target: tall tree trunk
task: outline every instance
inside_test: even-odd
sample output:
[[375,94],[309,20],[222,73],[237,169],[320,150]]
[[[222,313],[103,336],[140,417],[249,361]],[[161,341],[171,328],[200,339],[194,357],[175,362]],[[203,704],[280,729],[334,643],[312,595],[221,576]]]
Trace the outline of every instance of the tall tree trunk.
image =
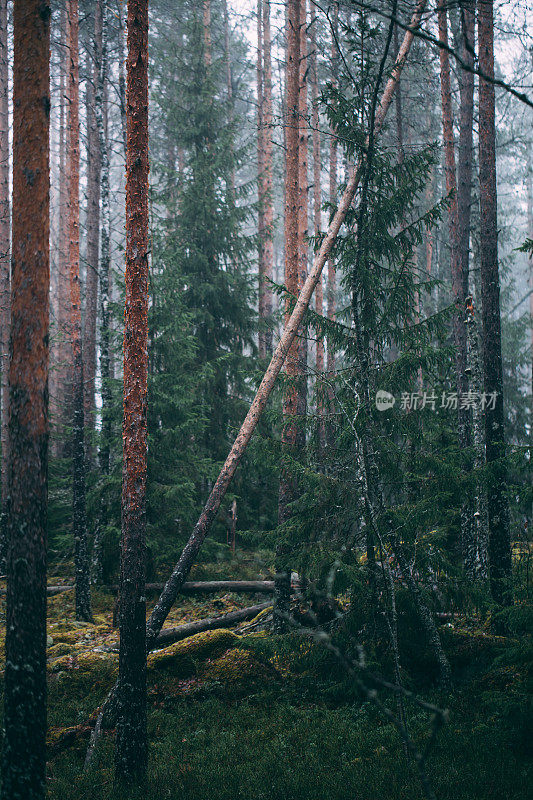
[[9,386],[10,390],[10,440],[8,530],[8,564],[4,714],[3,770],[2,797],[6,800],[44,800],[46,792],[46,570],[49,332],[49,129],[50,107],[49,72],[50,42],[50,6],[41,0],[14,0],[13,136],[13,228]]
[[[86,429],[94,432],[95,398],[96,346],[96,328],[99,262],[101,157],[96,114],[96,96],[99,90],[102,55],[102,0],[96,0],[94,26],[93,66],[87,81],[88,162],[87,169],[87,214],[86,259],[85,307],[83,341],[84,379],[84,410]],[[89,457],[94,449],[92,440],[87,448]],[[89,462],[93,461],[94,457],[88,458]]]
[[72,362],[72,468],[73,472],[72,526],[75,545],[76,598],[76,619],[81,620],[91,620],[90,575],[90,565],[87,538],[85,480],[84,393],[81,318],[80,266],[79,255],[79,69],[78,58],[78,0],[68,0],[69,59],[68,92],[70,110],[68,131],[69,137],[69,275],[70,297],[70,331]]
[[[286,107],[285,208],[285,287],[291,295],[298,295],[298,277],[299,255],[298,241],[299,165],[299,108],[300,12],[300,0],[288,0],[287,9]],[[297,435],[296,419],[298,395],[297,379],[298,375],[298,341],[294,339],[285,359],[285,384],[283,398],[283,425],[281,437],[282,453],[278,509],[278,520],[281,525],[288,520],[290,515],[289,506],[295,495],[295,481],[287,462],[296,445]],[[290,576],[286,568],[278,567],[275,596],[276,624],[279,630],[284,630],[285,624],[281,615],[288,613],[290,600]],[[289,323],[291,302],[287,296],[285,310],[285,324]],[[277,555],[281,560],[288,550],[284,545],[278,544]]]
[[[457,234],[458,266],[462,284],[462,296],[466,299],[469,295],[469,268],[472,186],[474,74],[467,69],[461,69],[459,76],[460,102],[458,167],[457,194],[458,224]],[[483,488],[478,487],[473,502],[467,501],[463,513],[463,557],[466,574],[470,577],[486,577],[486,553],[485,528],[486,502],[482,502],[482,498],[487,499]],[[462,41],[461,52],[464,63],[472,69],[474,61],[475,0],[463,0],[460,7]],[[465,412],[463,423],[468,426],[465,444],[474,446],[474,456],[475,466],[482,466],[479,462],[482,447],[484,459],[484,441],[478,441],[481,431],[480,420],[474,418],[478,412],[474,408],[472,418]],[[473,360],[477,359],[477,327],[472,310],[471,323],[468,327],[470,318],[467,313],[467,338],[470,342]],[[471,370],[477,370],[477,362],[471,365]],[[463,384],[467,385],[466,377]]]
[[[458,251],[459,263],[463,284],[463,292],[465,299],[469,293],[469,263],[471,219],[472,189],[473,131],[474,72],[468,69],[461,69],[459,82],[460,100],[457,203],[458,207]],[[460,0],[462,43],[461,54],[464,64],[473,69],[474,61],[475,33],[475,0]]]
[[69,128],[68,76],[69,70],[67,0],[61,4],[60,19],[60,60],[59,101],[60,109],[59,132],[59,199],[57,264],[55,285],[56,291],[53,301],[55,327],[50,386],[50,409],[52,429],[52,448],[55,455],[64,455],[66,450],[64,427],[69,412],[70,380],[68,369],[71,359],[69,333],[69,271],[68,267],[69,233],[69,195],[68,188],[69,172],[68,168],[69,150],[68,132]]
[[[453,321],[453,332],[455,351],[456,386],[459,398],[468,391],[467,368],[467,340],[465,318],[465,302],[464,285],[459,252],[457,186],[453,125],[453,116],[449,55],[445,48],[439,48],[440,63],[442,118],[445,164],[446,192],[450,196],[449,225],[450,256],[452,283],[452,293],[455,306]],[[469,500],[465,500],[461,510],[461,549],[463,556],[470,551],[473,532],[473,509]],[[459,447],[464,452],[471,444],[471,436],[470,411],[458,402],[458,429]],[[443,44],[448,45],[448,26],[446,0],[438,0],[438,16],[439,38]]]
[[490,80],[479,79],[479,169],[480,191],[480,239],[484,390],[496,400],[488,403],[485,412],[486,457],[489,474],[488,481],[489,553],[491,595],[497,605],[509,603],[511,596],[510,580],[512,575],[509,509],[506,488],[505,440],[503,394],[503,373],[501,343],[500,292],[498,261],[497,222],[495,99],[494,84],[489,81],[494,77],[493,0],[478,0],[478,55],[480,72]]
[[263,0],[263,156],[263,185],[262,198],[264,214],[264,234],[263,257],[264,280],[263,295],[264,323],[264,355],[269,357],[272,352],[272,289],[269,281],[273,279],[274,256],[274,210],[273,187],[273,155],[272,132],[273,115],[272,104],[272,72],[271,49],[271,7],[270,0]]
[[[308,67],[307,54],[307,0],[300,0],[300,15],[299,36],[300,40],[299,65],[298,132],[299,137],[298,154],[298,294],[307,279],[309,250],[308,235],[308,139],[307,74]],[[308,351],[307,334],[302,328],[298,348],[298,389],[297,412],[297,445],[299,452],[304,453],[306,442],[307,394],[307,369]]]
[[7,496],[8,455],[9,386],[8,381],[9,357],[10,299],[10,240],[11,218],[9,190],[9,158],[8,61],[7,0],[0,0],[0,355],[1,387],[0,391],[1,403],[1,448],[2,452],[1,473],[1,491],[2,513],[0,520],[0,573],[5,573],[7,547],[5,517]]
[[126,0],[117,0],[118,36],[118,81],[119,87],[120,109],[121,126],[123,141],[124,156],[126,155],[127,145],[127,129],[126,106],[126,86],[124,64],[124,25],[123,6]]
[[[227,0],[224,0],[223,5],[224,37],[224,49],[226,72],[226,81],[228,112],[231,123],[234,123],[234,106],[232,80],[229,22],[228,5]],[[235,192],[236,179],[235,176],[235,160],[233,142],[232,140],[231,148],[230,194],[231,200],[234,206],[236,201]],[[178,152],[178,163],[180,166],[180,155]],[[182,173],[180,172],[180,178]]]
[[256,121],[257,127],[257,175],[258,197],[258,316],[259,330],[258,341],[260,358],[264,358],[266,354],[265,335],[266,314],[265,307],[265,259],[264,255],[265,239],[264,198],[264,126],[263,113],[264,95],[263,86],[264,82],[263,63],[263,0],[257,0],[257,48],[256,71],[257,109]]
[[[311,118],[313,153],[313,206],[314,234],[315,238],[319,236],[321,231],[322,202],[321,191],[321,143],[319,125],[319,94],[317,64],[317,41],[316,30],[318,22],[317,16],[311,22],[309,40],[310,51],[309,55],[311,82]],[[317,377],[316,386],[317,399],[318,435],[318,460],[320,464],[323,457],[325,443],[324,408],[322,395],[323,389],[322,384],[324,368],[324,341],[317,331],[316,352],[316,373]],[[315,302],[315,308],[317,315],[322,316],[324,311],[323,306],[323,285],[321,276],[317,284]]]
[[[476,482],[473,506],[473,535],[467,543],[467,549],[465,553],[465,566],[467,574],[470,579],[486,579],[488,575],[488,536],[487,495],[485,483],[479,476],[485,465],[485,439],[483,414],[480,405],[476,404],[473,409],[472,434],[474,453],[474,468],[476,472]],[[469,295],[466,302],[466,319],[468,342],[468,356],[467,360],[470,377],[470,389],[476,396],[481,396],[483,389],[483,381],[481,361],[479,351],[479,335],[473,300]]]
[[211,35],[211,0],[203,0],[203,33],[204,55],[204,63],[207,69],[211,66],[212,60]]
[[[530,252],[528,257],[529,269],[529,288],[530,292],[529,299],[530,323],[530,356],[531,362],[530,367],[531,371],[530,390],[531,397],[530,420],[530,433],[532,443],[533,441],[533,253]],[[529,141],[527,145],[527,223],[528,237],[533,241],[533,168],[532,145]],[[530,455],[530,468],[532,459]]]
[[[331,205],[335,204],[337,197],[337,172],[338,168],[337,147],[337,135],[335,129],[330,129],[329,154],[329,201]],[[337,45],[339,28],[338,27],[338,1],[334,0],[333,6],[332,23],[331,58],[331,83],[333,88],[337,88],[338,80],[338,50]],[[334,258],[330,258],[328,262],[327,285],[327,316],[330,321],[334,322],[336,318],[336,271]],[[332,414],[334,407],[334,392],[332,384],[335,376],[335,352],[333,342],[327,341],[328,406],[328,413]],[[327,446],[332,447],[334,436],[331,422],[326,426]]]
[[131,782],[144,776],[147,764],[146,697],[146,611],[145,588],[147,429],[148,325],[148,76],[148,0],[128,0],[128,19],[127,103],[128,125],[126,204],[126,295],[125,302],[122,526],[120,596],[119,710],[115,763],[117,780]]
[[[110,453],[112,429],[112,407],[111,384],[109,292],[110,264],[110,213],[109,152],[107,117],[107,36],[108,29],[107,8],[107,0],[99,0],[102,5],[103,30],[102,35],[101,60],[95,102],[95,110],[101,166],[101,187],[102,221],[100,243],[101,247],[99,272],[100,302],[100,347],[101,405],[101,431],[98,458],[101,475],[105,477],[110,473]],[[100,583],[102,576],[102,535],[107,523],[107,500],[104,492],[101,501],[98,523],[93,543],[91,579],[94,583]]]
[[[357,191],[362,172],[363,162],[359,161],[350,174],[347,185],[314,260],[314,264],[300,293],[257,392],[231,449],[199,518],[183,550],[147,623],[147,650],[152,647],[188,573],[215,518],[229,486],[268,400],[282,365],[290,360],[296,335],[319,278]],[[375,118],[374,139],[380,134],[387,113],[394,96],[396,85],[408,55],[427,0],[419,0],[407,29],[394,66],[383,93]],[[286,174],[291,171],[294,183],[287,186],[295,197],[294,187],[297,182],[297,158],[287,162]],[[276,590],[278,607],[284,602],[284,585],[278,577]],[[296,214],[293,210],[288,219],[293,221],[292,236],[288,236],[288,242],[296,243]],[[287,141],[292,133],[297,138],[297,120],[287,127]],[[290,251],[293,264],[297,265],[297,249],[294,243]],[[296,99],[295,86],[293,82],[291,98]],[[287,103],[287,113],[296,106]],[[280,508],[282,508],[282,490],[280,485]],[[291,150],[287,149],[287,155],[294,152],[294,145]],[[292,48],[288,48],[294,57],[294,42]],[[297,0],[290,0],[290,4],[297,5]],[[287,437],[287,425],[282,436]],[[290,198],[291,192],[286,191],[286,197]],[[297,363],[294,354],[291,363]],[[297,9],[291,8],[292,16]]]

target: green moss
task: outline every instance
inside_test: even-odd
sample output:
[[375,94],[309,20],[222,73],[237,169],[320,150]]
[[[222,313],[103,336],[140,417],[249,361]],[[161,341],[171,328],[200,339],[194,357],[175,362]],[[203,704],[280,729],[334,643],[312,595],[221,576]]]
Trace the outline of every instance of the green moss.
[[203,664],[199,671],[199,677],[204,680],[216,682],[232,686],[238,685],[246,688],[257,685],[263,685],[266,681],[276,676],[275,670],[269,665],[259,660],[251,651],[239,648],[235,648],[225,652],[222,656],[214,660],[209,660]]
[[238,636],[229,630],[221,629],[197,634],[174,644],[158,652],[152,653],[148,656],[148,670],[165,671],[174,676],[180,678],[188,677],[196,673],[195,663],[209,657],[218,655],[231,647],[235,647],[239,640]]
[[59,657],[52,662],[49,668],[52,673],[58,674],[58,679],[68,675],[68,681],[74,688],[80,685],[87,685],[91,687],[106,686],[118,676],[118,657],[114,654],[106,654],[98,652],[91,651],[77,654],[73,653]]
[[75,652],[75,648],[73,645],[61,642],[50,646],[47,651],[47,655],[50,660],[54,660],[61,656],[69,655]]

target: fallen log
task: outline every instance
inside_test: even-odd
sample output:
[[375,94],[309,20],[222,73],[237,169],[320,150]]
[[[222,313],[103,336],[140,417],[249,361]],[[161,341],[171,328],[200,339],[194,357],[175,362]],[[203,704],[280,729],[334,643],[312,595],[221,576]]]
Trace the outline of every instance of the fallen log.
[[262,611],[273,604],[266,602],[243,609],[231,612],[217,617],[207,618],[175,627],[161,630],[154,644],[153,649],[160,649],[189,637],[197,633],[224,628],[230,628],[242,622],[255,617]]
[[[47,595],[52,596],[60,593],[66,591],[74,589],[74,585],[54,585],[47,587]],[[6,595],[7,590],[4,588],[0,588],[0,596]]]
[[[273,593],[274,589],[274,581],[243,581],[222,580],[218,581],[195,581],[185,582],[180,589],[181,594],[211,593],[220,592],[251,593],[261,593],[266,594]],[[47,587],[47,594],[50,596],[74,589],[74,585],[70,584],[68,585],[52,585]],[[164,587],[165,583],[149,583],[145,585],[146,592],[160,592]],[[118,591],[118,584],[103,585],[104,590],[114,594]],[[6,588],[0,588],[0,595],[6,595]],[[298,588],[294,584],[292,588]]]
[[[210,593],[219,592],[256,593],[272,593],[274,590],[274,581],[244,581],[221,580],[217,581],[193,581],[185,582],[181,587],[180,594]],[[145,586],[147,592],[154,591],[161,591],[165,585],[164,583],[150,583]],[[111,585],[103,588],[114,592],[118,591],[118,585]]]

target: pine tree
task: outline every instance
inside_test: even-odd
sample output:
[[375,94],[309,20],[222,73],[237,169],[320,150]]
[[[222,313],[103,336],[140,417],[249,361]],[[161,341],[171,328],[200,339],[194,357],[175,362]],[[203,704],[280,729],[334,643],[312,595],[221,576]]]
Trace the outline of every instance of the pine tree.
[[494,75],[494,29],[492,0],[478,0],[478,54],[480,71],[489,79],[479,81],[479,172],[480,194],[480,237],[484,390],[489,396],[494,394],[495,404],[488,404],[485,413],[486,459],[489,470],[488,483],[489,553],[491,593],[494,601],[499,605],[510,602],[511,552],[509,511],[506,487],[505,443],[500,307],[500,289],[498,259],[498,235],[497,218],[495,100],[494,84],[489,81]]
[[126,281],[124,351],[123,483],[122,488],[122,524],[119,622],[120,636],[118,698],[119,712],[115,758],[115,776],[117,781],[129,783],[144,778],[147,765],[146,696],[146,609],[145,586],[146,518],[148,330],[148,170],[148,0],[128,0],[127,120],[126,249]]
[[9,191],[9,170],[10,160],[9,156],[8,79],[8,59],[7,0],[0,0],[0,359],[1,381],[0,388],[1,410],[1,447],[2,455],[0,484],[2,507],[2,516],[0,520],[0,571],[5,573],[6,549],[5,508],[7,497],[8,433],[9,399],[8,377],[9,361],[10,293],[10,243],[11,215]]
[[50,6],[40,0],[17,0],[14,4],[13,135],[13,227],[9,388],[10,392],[8,547],[7,615],[2,796],[5,800],[44,800],[46,792],[46,567],[49,314],[49,126],[50,104],[49,73],[50,43]]

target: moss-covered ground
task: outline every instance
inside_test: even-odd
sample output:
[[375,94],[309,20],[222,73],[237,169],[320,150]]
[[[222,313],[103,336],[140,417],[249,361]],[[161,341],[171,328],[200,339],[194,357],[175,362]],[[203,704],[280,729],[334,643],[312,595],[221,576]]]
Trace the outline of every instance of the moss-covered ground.
[[[147,786],[122,792],[113,788],[113,730],[105,730],[90,771],[81,772],[93,715],[113,683],[117,669],[117,631],[113,627],[113,595],[100,592],[93,593],[94,625],[75,623],[72,591],[49,598],[48,651],[49,689],[49,737],[48,791],[50,800],[77,800],[186,798],[192,800],[414,800],[423,796],[414,764],[407,759],[396,730],[380,716],[328,652],[298,635],[274,636],[265,632],[217,631],[187,639],[149,657],[148,684],[150,758]],[[525,637],[504,640],[459,619],[441,630],[456,678],[453,696],[441,698],[423,673],[406,675],[406,684],[421,689],[424,699],[449,707],[449,722],[440,732],[428,762],[428,771],[438,800],[520,800],[531,797],[532,772],[531,648]],[[251,596],[221,595],[184,599],[167,620],[170,626],[255,603]],[[407,704],[408,728],[420,749],[429,732],[428,714]],[[217,569],[212,570],[194,577],[217,577]],[[0,598],[0,619],[5,620],[4,598]],[[247,567],[242,577],[261,577]],[[48,581],[54,585],[64,578],[55,576]],[[394,699],[382,697],[394,709]],[[2,649],[5,629],[0,629]]]

